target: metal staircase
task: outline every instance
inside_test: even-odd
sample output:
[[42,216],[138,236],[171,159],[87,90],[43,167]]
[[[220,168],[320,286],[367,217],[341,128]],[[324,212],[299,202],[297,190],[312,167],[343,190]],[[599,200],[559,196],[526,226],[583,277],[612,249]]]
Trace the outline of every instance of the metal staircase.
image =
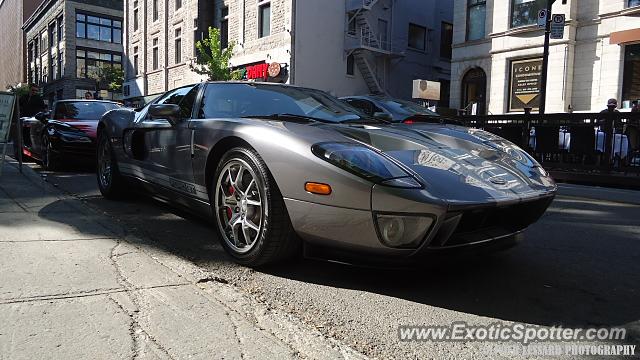
[[345,36],[345,50],[346,56],[353,55],[357,66],[365,81],[371,93],[376,94],[381,94],[386,92],[383,85],[383,81],[377,77],[375,68],[372,64],[374,59],[381,56],[386,57],[391,57],[399,55],[394,54],[391,41],[384,41],[385,38],[375,32],[369,22],[366,15],[377,4],[379,0],[347,0],[346,11],[348,24]]

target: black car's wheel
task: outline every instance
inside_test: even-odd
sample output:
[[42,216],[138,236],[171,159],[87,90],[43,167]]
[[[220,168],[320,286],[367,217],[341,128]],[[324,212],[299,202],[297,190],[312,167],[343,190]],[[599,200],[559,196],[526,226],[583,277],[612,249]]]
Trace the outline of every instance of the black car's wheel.
[[46,135],[44,135],[42,141],[41,162],[44,169],[49,171],[53,171],[59,168],[59,162],[52,150],[52,146],[49,137]]
[[292,256],[299,250],[299,241],[294,232],[281,194],[267,168],[266,164],[252,148],[233,148],[226,153],[218,165],[210,189],[217,230],[224,248],[238,263],[248,266],[258,266],[276,262]]
[[112,150],[109,138],[103,131],[99,136],[97,150],[97,178],[99,189],[104,197],[110,199],[117,199],[122,198],[125,193],[125,181],[120,174],[118,168],[116,160]]

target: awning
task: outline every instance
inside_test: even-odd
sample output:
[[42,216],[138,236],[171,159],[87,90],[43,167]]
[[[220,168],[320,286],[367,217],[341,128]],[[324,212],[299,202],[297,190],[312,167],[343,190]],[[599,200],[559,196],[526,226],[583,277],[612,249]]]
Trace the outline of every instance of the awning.
[[610,34],[610,44],[623,44],[636,42],[640,42],[640,29],[633,29],[629,30],[614,32]]

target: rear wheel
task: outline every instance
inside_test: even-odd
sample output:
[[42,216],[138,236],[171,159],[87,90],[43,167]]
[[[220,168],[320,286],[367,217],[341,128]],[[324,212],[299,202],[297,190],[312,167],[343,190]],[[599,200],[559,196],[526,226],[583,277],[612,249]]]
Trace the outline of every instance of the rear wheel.
[[228,151],[222,158],[218,166],[210,188],[213,210],[216,221],[216,227],[224,248],[238,263],[248,266],[258,266],[280,261],[295,255],[299,249],[299,241],[294,232],[281,194],[267,168],[265,163],[253,149],[245,148],[235,148]]
[[100,191],[105,198],[112,199],[117,199],[122,198],[125,193],[124,179],[122,177],[119,172],[116,160],[108,137],[103,130],[100,134],[98,139],[97,156],[97,178]]
[[49,171],[53,171],[59,168],[59,162],[57,158],[52,149],[52,146],[49,137],[46,135],[44,135],[42,141],[42,152],[41,156],[42,160],[41,162],[44,169]]

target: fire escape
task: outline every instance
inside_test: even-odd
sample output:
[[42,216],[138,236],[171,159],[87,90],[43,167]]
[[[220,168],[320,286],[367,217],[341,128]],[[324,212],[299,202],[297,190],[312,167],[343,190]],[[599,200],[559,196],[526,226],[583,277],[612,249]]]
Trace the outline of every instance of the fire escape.
[[373,28],[369,22],[367,15],[377,4],[380,0],[347,0],[346,5],[346,11],[348,24],[345,36],[345,51],[347,57],[353,54],[355,62],[369,89],[372,94],[382,94],[386,93],[384,83],[384,79],[377,76],[375,61],[379,57],[390,58],[401,56],[400,54],[394,53],[391,41],[387,40],[388,34],[378,34]]

